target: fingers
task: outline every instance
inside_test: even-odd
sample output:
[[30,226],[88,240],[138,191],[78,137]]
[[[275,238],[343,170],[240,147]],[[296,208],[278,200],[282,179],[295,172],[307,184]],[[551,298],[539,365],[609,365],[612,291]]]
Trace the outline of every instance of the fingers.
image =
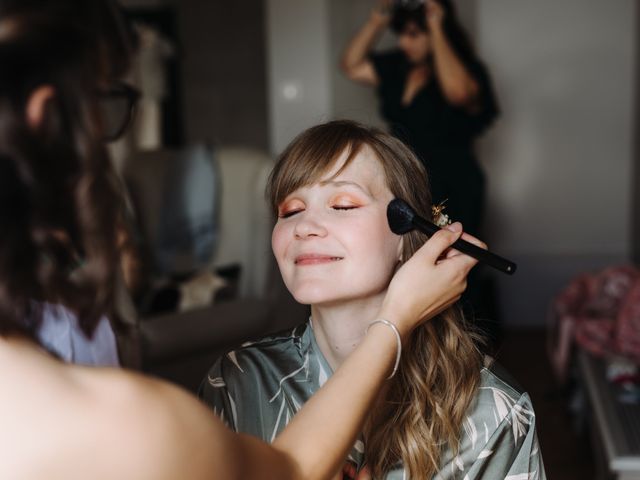
[[[387,310],[394,319],[405,331],[410,331],[416,326],[452,306],[460,297],[466,288],[468,273],[477,262],[474,258],[455,251],[451,247],[463,234],[461,225],[457,223],[437,231],[394,275],[383,304],[381,316],[388,315]],[[479,246],[485,246],[479,240],[467,234],[469,241]],[[416,285],[429,285],[429,288],[415,288]]]
[[433,13],[440,13],[444,10],[443,9],[440,3],[436,0],[426,0],[426,2],[427,10]]
[[[467,233],[463,233],[460,238],[468,242],[486,250],[487,246],[484,242],[473,236]],[[451,258],[455,256],[462,255],[466,255],[454,248],[450,248],[446,253],[445,258]],[[452,229],[456,231],[463,226],[458,222],[455,223],[450,225],[444,228]]]
[[459,222],[456,222],[449,224],[444,227],[447,230],[454,232],[461,232],[463,231],[463,227],[461,223]]
[[468,242],[473,244],[481,248],[486,249],[487,249],[487,245],[482,241],[475,237],[469,234],[465,233],[464,232],[461,238]]
[[433,26],[438,26],[442,23],[444,16],[444,10],[442,6],[438,1],[432,0],[427,0],[426,17],[428,23]]
[[379,0],[376,7],[377,13],[381,15],[386,16],[390,15],[392,8],[393,5],[392,0]]
[[447,227],[453,227],[452,229],[448,228],[442,229],[435,233],[416,253],[420,252],[427,257],[427,260],[435,264],[437,261],[451,246],[462,234],[462,229],[460,224],[453,224]]

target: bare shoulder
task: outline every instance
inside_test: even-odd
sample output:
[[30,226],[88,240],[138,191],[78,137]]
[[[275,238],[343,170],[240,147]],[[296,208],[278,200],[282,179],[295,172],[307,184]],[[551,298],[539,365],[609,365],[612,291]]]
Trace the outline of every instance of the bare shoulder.
[[[179,478],[210,480],[214,478],[235,479],[258,478],[271,479],[300,478],[292,459],[282,451],[276,452],[273,448],[253,437],[233,433],[198,400],[186,391],[167,383],[132,374],[118,374],[97,389],[107,388],[116,392],[105,410],[110,412],[108,417],[127,424],[126,430],[129,436],[122,446],[129,452],[120,458],[121,465],[129,465],[126,470],[111,474],[104,478],[129,478],[137,480],[172,480]],[[122,438],[122,430],[110,428],[107,424],[103,426],[112,440]],[[130,474],[139,471],[143,473]]]
[[[218,460],[225,457],[225,450],[232,442],[232,435],[211,412],[189,393],[175,386],[135,374],[112,370],[101,372],[101,376],[92,376],[87,383],[89,400],[83,403],[88,406],[97,404],[100,417],[92,419],[104,436],[103,448],[111,453],[104,458],[108,461],[117,461],[120,471],[111,473],[106,478],[164,479],[187,478],[210,478],[223,469]],[[85,415],[95,417],[96,413],[86,410]],[[84,431],[84,436],[92,436],[92,431]],[[105,471],[109,469],[109,464],[104,464]],[[128,478],[129,472],[136,472]]]
[[0,349],[0,387],[3,392],[13,392],[0,398],[0,419],[3,425],[0,442],[6,461],[0,462],[0,478],[27,479],[41,478],[56,479],[90,478],[99,479],[137,479],[213,478],[220,474],[226,476],[218,460],[224,457],[226,448],[232,448],[233,435],[194,397],[173,385],[114,369],[96,369],[64,365],[45,355],[25,349],[16,352]]

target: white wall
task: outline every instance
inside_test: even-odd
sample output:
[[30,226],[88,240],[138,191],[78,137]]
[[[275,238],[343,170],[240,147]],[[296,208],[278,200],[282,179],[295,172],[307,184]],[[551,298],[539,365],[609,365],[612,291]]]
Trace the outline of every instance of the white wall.
[[269,108],[270,146],[272,154],[278,154],[296,134],[313,125],[328,120],[331,108],[331,94],[330,79],[332,66],[329,52],[330,44],[329,35],[328,0],[266,0],[266,26],[268,48],[267,67]]
[[[632,170],[636,9],[634,0],[599,1],[595,0],[537,0],[533,2],[506,0],[457,0],[458,9],[492,75],[502,109],[502,116],[481,142],[481,158],[489,179],[488,240],[492,249],[516,261],[520,267],[515,276],[496,275],[503,321],[510,326],[543,325],[550,299],[575,273],[629,260],[630,253]],[[268,0],[271,55],[272,146],[277,152],[304,127],[335,116],[352,118],[381,126],[374,91],[347,82],[336,69],[344,45],[365,19],[374,0]],[[294,102],[284,102],[281,92],[284,81],[301,80],[302,97]]]
[[[347,79],[339,69],[340,60],[342,53],[348,42],[365,22],[375,2],[371,0],[331,0],[330,5],[331,59],[332,117],[337,118],[348,118],[379,127],[384,127],[384,122],[380,116],[374,89],[363,87]],[[390,33],[386,33],[380,40],[378,46],[383,49],[394,44],[394,38]]]
[[478,0],[477,5],[477,44],[492,73],[503,111],[502,119],[483,141],[482,157],[490,182],[489,230],[491,247],[519,262],[520,270],[513,278],[499,277],[504,320],[511,324],[542,324],[550,297],[576,272],[625,261],[629,258],[632,154],[636,8],[634,0],[619,0],[614,3],[579,0],[538,0],[534,2],[514,2],[510,0]]

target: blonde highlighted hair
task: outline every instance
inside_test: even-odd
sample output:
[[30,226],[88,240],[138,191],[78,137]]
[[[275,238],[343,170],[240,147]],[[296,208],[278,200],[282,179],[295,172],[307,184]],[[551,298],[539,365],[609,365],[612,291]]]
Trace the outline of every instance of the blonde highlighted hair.
[[[468,328],[459,308],[455,305],[415,330],[403,351],[399,370],[371,416],[365,429],[365,455],[374,478],[379,478],[401,461],[411,478],[430,478],[438,471],[443,445],[448,444],[455,453],[458,448],[463,419],[477,391],[482,363],[482,356],[477,347],[478,336]],[[422,216],[429,218],[431,213],[431,201],[425,169],[410,149],[398,140],[382,131],[345,120],[338,120],[310,128],[293,140],[281,155],[269,179],[267,193],[273,213],[277,214],[278,206],[286,197],[297,189],[317,182],[331,169],[343,152],[349,151],[343,168],[348,165],[363,147],[367,146],[375,153],[383,168],[387,186],[394,196],[405,200]],[[402,261],[406,261],[428,238],[421,233],[414,231],[404,236]]]

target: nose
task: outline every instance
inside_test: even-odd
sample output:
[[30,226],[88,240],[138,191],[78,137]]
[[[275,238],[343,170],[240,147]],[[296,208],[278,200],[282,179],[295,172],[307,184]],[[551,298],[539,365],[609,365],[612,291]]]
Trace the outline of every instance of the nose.
[[302,212],[297,215],[297,221],[295,225],[294,232],[295,237],[299,239],[303,239],[311,237],[323,237],[327,235],[327,230],[321,220],[307,212]]
[[400,35],[398,38],[398,46],[402,51],[407,52],[410,48],[411,42],[408,36],[406,35]]

